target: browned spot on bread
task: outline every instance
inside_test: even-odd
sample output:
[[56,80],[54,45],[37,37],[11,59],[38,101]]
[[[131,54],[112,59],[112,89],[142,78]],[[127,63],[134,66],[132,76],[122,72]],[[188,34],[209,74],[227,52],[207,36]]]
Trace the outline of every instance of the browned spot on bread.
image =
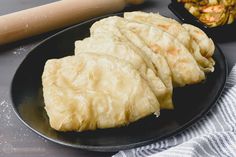
[[164,29],[164,30],[168,30],[169,28],[169,26],[168,25],[158,24],[157,27],[160,27]]
[[159,45],[155,44],[150,44],[150,47],[154,52],[159,53],[163,50],[162,49]]
[[194,30],[195,33],[201,35],[205,34],[199,30]]
[[175,56],[178,55],[179,51],[179,49],[173,46],[169,46],[167,49],[167,53]]

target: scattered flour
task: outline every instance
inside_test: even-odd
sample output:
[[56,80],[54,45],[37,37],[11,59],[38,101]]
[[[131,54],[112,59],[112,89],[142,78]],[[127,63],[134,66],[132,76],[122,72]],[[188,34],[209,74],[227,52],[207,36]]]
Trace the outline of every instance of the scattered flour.
[[11,114],[12,110],[10,105],[6,100],[2,100],[0,103],[0,120],[2,127],[0,128],[4,128],[9,126],[13,126],[13,124],[11,120]]
[[20,55],[26,52],[26,49],[24,47],[20,47],[18,48],[14,50],[13,49],[13,54],[16,55]]
[[[4,92],[0,91],[0,143],[0,157],[7,155],[20,154],[37,154],[38,156],[45,155],[48,142],[48,141],[43,138],[41,136],[37,136],[41,138],[33,137],[30,135],[34,135],[31,130],[27,128],[21,123],[17,119],[13,112],[13,110],[10,103],[5,99],[3,98],[7,96],[7,92]],[[34,139],[34,141],[31,140]]]

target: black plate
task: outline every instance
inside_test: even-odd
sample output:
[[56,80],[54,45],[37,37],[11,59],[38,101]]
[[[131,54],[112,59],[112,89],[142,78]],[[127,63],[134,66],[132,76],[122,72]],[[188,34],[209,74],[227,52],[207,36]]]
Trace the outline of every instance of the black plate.
[[176,134],[183,130],[194,123],[208,111],[214,105],[221,93],[225,83],[227,75],[227,67],[225,58],[220,49],[217,46],[214,56],[215,62],[216,60],[215,72],[208,75],[206,81],[199,84],[177,89],[174,90],[174,98],[175,110],[171,111],[161,111],[161,116],[158,118],[151,116],[145,118],[126,127],[119,128],[90,131],[80,133],[72,132],[62,133],[51,129],[48,122],[48,118],[44,109],[44,104],[42,94],[41,76],[43,71],[44,65],[47,60],[53,58],[59,58],[73,54],[75,40],[82,39],[89,36],[89,29],[92,24],[101,18],[97,18],[81,24],[80,24],[64,30],[47,39],[34,48],[27,56],[18,69],[13,79],[11,90],[13,104],[15,112],[24,124],[40,135],[47,139],[63,145],[94,151],[116,151],[141,146]]
[[229,41],[234,40],[236,39],[236,36],[234,35],[236,28],[236,22],[231,23],[233,24],[228,24],[221,26],[213,27],[211,28],[207,26],[200,21],[190,13],[189,12],[184,6],[183,3],[176,2],[178,1],[176,0],[172,0],[168,7],[181,21],[185,23],[189,23],[194,25],[200,28],[205,31],[208,35],[215,39],[216,41],[221,42]]

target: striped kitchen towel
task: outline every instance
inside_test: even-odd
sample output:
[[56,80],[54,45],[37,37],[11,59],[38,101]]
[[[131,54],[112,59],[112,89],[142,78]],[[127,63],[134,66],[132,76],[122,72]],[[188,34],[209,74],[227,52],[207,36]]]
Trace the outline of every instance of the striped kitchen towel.
[[175,136],[153,144],[129,150],[120,151],[112,157],[144,157],[148,156],[157,157],[236,157],[236,64],[232,70],[228,79],[224,90],[216,105],[212,108],[208,114],[203,117],[196,123],[181,133]]

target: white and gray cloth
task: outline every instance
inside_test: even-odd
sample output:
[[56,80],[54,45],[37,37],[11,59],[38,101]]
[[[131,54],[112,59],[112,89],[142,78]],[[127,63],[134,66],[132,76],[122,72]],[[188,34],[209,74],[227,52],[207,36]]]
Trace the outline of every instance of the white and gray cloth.
[[144,157],[148,156],[157,157],[236,157],[236,64],[232,70],[229,76],[224,90],[216,105],[203,117],[196,123],[181,133],[175,136],[171,137],[159,142],[145,146],[128,150],[124,150],[117,153],[112,157]]

